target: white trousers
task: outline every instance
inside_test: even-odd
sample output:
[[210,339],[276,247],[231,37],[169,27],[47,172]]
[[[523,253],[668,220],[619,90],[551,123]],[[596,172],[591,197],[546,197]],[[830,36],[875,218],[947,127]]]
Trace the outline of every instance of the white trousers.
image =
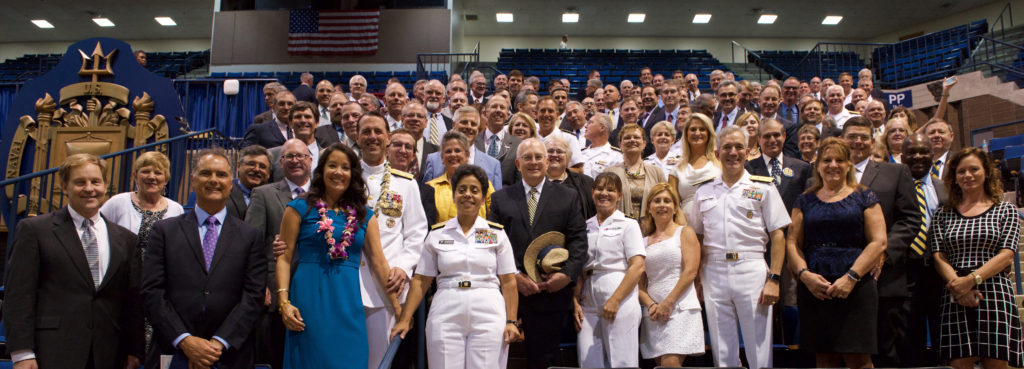
[[396,322],[396,317],[385,307],[376,308],[364,307],[366,318],[367,336],[369,347],[369,369],[377,369],[384,357],[388,348],[391,329]]
[[610,298],[625,276],[624,272],[598,272],[586,278],[581,291],[582,298],[580,302],[584,313],[583,323],[578,335],[577,347],[580,367],[588,368],[611,367],[638,367],[639,337],[638,333],[642,313],[636,288],[623,299],[614,320],[608,320],[601,317],[601,312],[606,301]]
[[770,305],[759,305],[758,300],[767,278],[768,267],[763,259],[750,259],[735,261],[717,261],[709,260],[704,267],[702,278],[703,291],[709,334],[715,365],[719,367],[741,367],[741,361],[739,357],[740,345],[737,329],[737,322],[742,333],[747,360],[750,368],[772,368],[772,329],[771,318],[772,310]]
[[498,288],[439,288],[434,296],[427,319],[425,328],[428,366],[432,368],[458,369],[495,368],[505,369],[507,363],[508,345],[504,343],[504,331],[507,319],[504,300]]

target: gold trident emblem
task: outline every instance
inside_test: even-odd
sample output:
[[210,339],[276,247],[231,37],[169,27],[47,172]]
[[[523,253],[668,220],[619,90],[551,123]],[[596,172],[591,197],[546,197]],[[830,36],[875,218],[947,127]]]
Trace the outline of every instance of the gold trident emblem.
[[78,72],[79,76],[91,76],[91,82],[81,82],[64,87],[60,91],[60,97],[58,105],[65,105],[73,102],[77,96],[104,96],[121,105],[127,105],[129,92],[127,88],[111,83],[98,81],[100,76],[108,77],[114,75],[112,68],[113,59],[118,49],[113,50],[108,54],[104,55],[100,43],[98,42],[90,56],[79,48],[82,59],[82,66]]
[[[114,74],[112,70],[112,57],[117,51],[117,49],[112,50],[109,54],[103,55],[102,49],[100,44],[98,41],[91,57],[85,54],[80,48],[79,51],[82,57],[82,66],[78,74],[82,76],[92,76],[92,82],[98,82],[98,76],[113,76]],[[87,68],[90,60],[92,64],[91,68]],[[99,67],[103,64],[103,68]]]

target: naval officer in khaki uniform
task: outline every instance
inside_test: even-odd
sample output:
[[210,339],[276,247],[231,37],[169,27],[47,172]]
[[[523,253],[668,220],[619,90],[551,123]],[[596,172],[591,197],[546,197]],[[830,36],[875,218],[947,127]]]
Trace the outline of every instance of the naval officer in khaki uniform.
[[389,130],[386,122],[380,115],[368,114],[361,117],[358,124],[358,137],[361,154],[362,177],[366,183],[368,195],[368,205],[373,209],[379,224],[381,244],[388,264],[392,267],[386,287],[388,291],[382,290],[374,281],[367,265],[360,265],[360,282],[366,318],[367,332],[370,351],[369,358],[370,369],[376,368],[385,355],[389,342],[389,332],[396,318],[388,311],[385,297],[389,291],[398,291],[401,303],[405,300],[404,289],[415,270],[422,248],[422,242],[426,236],[428,226],[420,198],[418,186],[410,174],[390,168],[386,160],[386,152],[389,142]]
[[[716,155],[722,164],[722,175],[701,185],[695,195],[695,208],[690,217],[691,224],[701,240],[705,263],[702,273],[702,282],[709,335],[716,367],[741,367],[737,322],[743,335],[749,367],[754,368],[772,367],[771,348],[771,307],[778,301],[780,276],[785,254],[785,241],[782,229],[791,223],[780,195],[774,185],[772,177],[751,176],[744,168],[748,150],[746,133],[736,125],[724,127],[719,137]],[[765,261],[766,244],[771,241],[771,267]]]

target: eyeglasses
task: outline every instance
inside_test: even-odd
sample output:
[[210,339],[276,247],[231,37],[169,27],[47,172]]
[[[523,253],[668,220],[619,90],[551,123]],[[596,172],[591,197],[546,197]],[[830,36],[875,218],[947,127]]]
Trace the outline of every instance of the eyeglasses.
[[293,154],[289,154],[283,155],[280,157],[286,161],[301,160],[311,156],[309,154],[297,153]]
[[398,149],[404,149],[409,151],[413,151],[415,150],[415,146],[414,145],[397,142],[391,142],[390,147]]

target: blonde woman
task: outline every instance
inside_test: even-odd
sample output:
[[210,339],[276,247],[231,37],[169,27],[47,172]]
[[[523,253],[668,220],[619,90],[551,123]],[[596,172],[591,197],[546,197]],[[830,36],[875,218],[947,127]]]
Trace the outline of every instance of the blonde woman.
[[627,217],[639,220],[646,210],[643,200],[652,186],[665,181],[665,176],[657,166],[643,161],[642,153],[646,145],[643,128],[635,124],[623,126],[619,134],[619,138],[623,159],[621,164],[607,167],[605,172],[610,172],[618,176],[621,180],[623,189],[619,208]]
[[654,124],[650,131],[650,136],[654,149],[654,153],[650,154],[645,160],[646,162],[657,165],[664,173],[668,173],[680,163],[680,152],[670,150],[676,139],[677,131],[671,122],[665,121],[661,121]]
[[736,124],[745,130],[749,136],[747,147],[749,148],[748,153],[747,160],[753,160],[761,157],[761,151],[759,147],[758,135],[758,131],[760,123],[759,114],[753,111],[749,111],[740,115],[737,119]]
[[692,113],[685,125],[682,139],[684,143],[679,165],[668,176],[668,182],[676,189],[680,199],[680,203],[684,216],[691,214],[693,203],[693,197],[699,185],[708,180],[721,175],[721,165],[714,153],[716,146],[716,135],[710,117],[701,113]]
[[886,161],[898,164],[901,164],[901,156],[903,143],[911,131],[907,120],[902,118],[893,118],[886,123],[883,136],[882,145],[885,149],[886,155]]
[[537,124],[535,120],[525,113],[521,112],[515,114],[511,117],[507,126],[507,133],[523,140],[530,138],[537,138]]

